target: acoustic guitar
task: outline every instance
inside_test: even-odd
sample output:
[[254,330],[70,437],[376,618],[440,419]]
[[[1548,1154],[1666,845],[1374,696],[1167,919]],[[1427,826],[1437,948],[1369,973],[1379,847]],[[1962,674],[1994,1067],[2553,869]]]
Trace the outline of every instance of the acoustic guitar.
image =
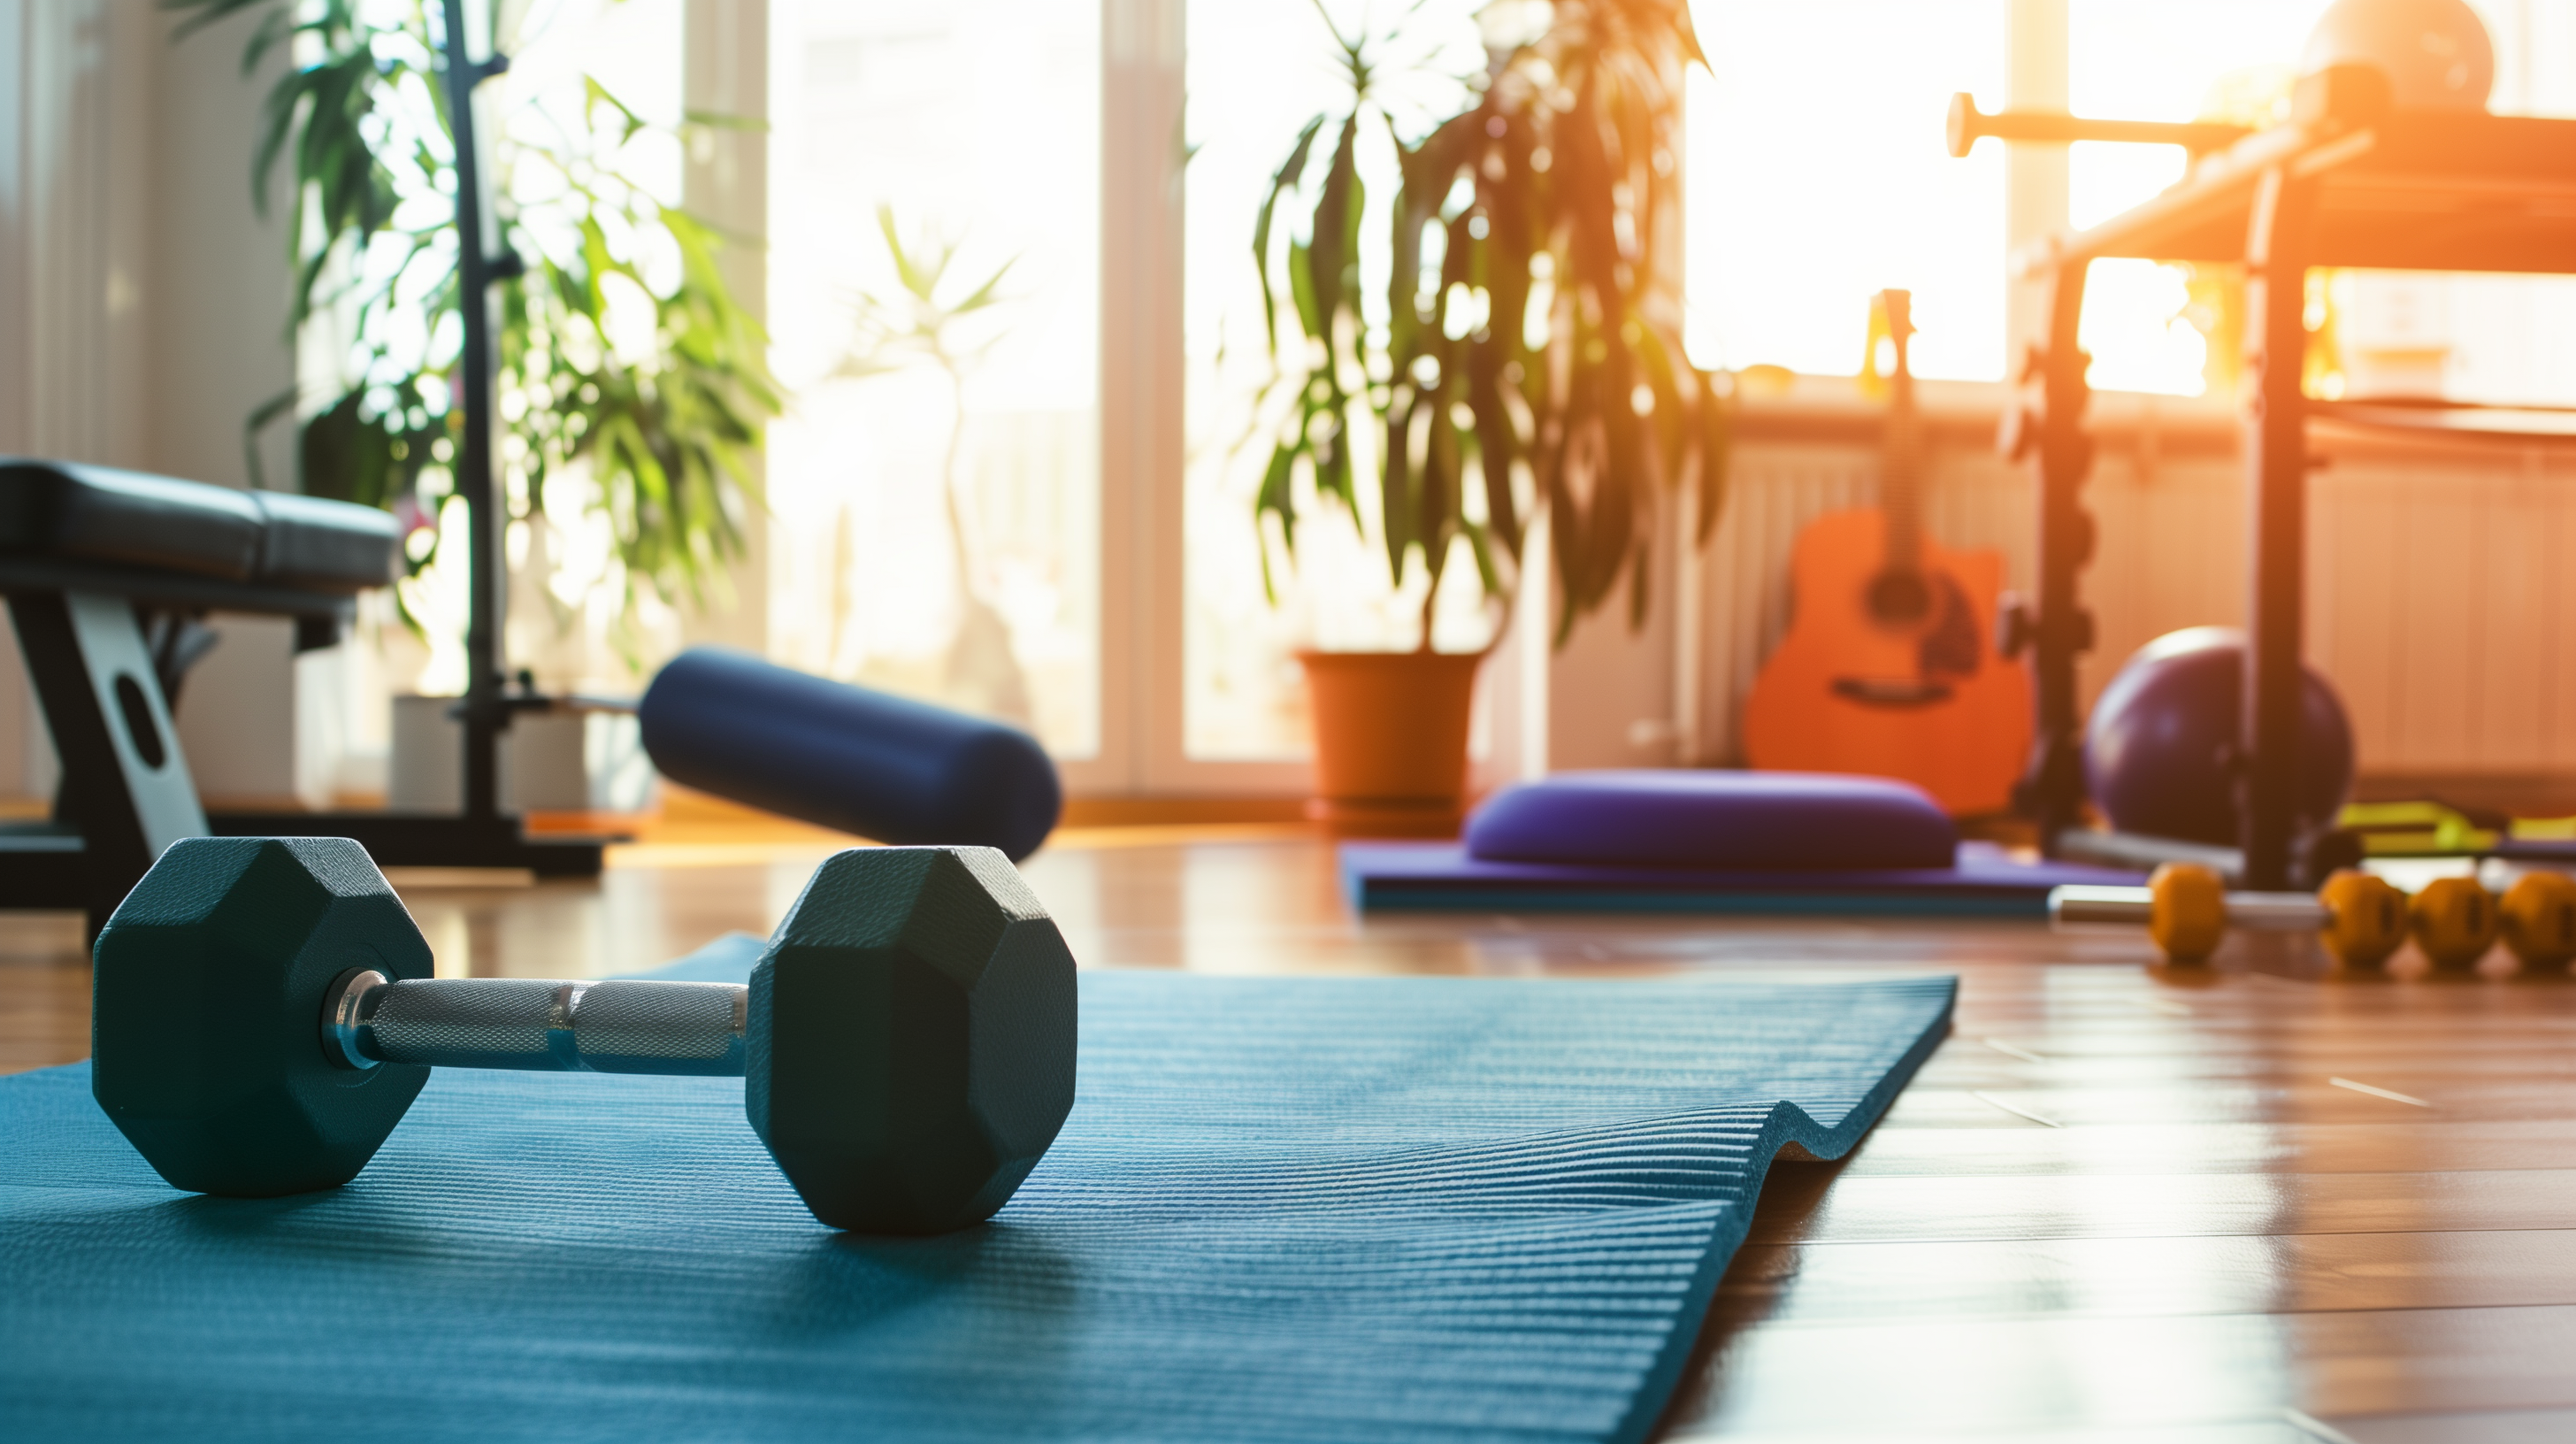
[[[1882,775],[1918,784],[1955,816],[2003,810],[2028,757],[2031,725],[2029,682],[2022,667],[1995,656],[1990,645],[2005,567],[1998,551],[1948,549],[1924,536],[1921,513],[1922,448],[1910,364],[1910,293],[1895,289],[1881,294],[1885,337],[1893,343],[1879,506],[1822,515],[1803,531],[1793,552],[1791,626],[1758,674],[1743,717],[1746,751],[1755,768]],[[1879,328],[1873,327],[1871,365],[1875,369]]]

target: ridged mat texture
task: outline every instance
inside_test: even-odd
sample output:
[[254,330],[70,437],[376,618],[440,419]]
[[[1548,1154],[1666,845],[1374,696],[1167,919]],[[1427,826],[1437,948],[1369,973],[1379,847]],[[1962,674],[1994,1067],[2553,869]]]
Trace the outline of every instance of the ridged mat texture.
[[[1079,1100],[1054,1150],[991,1224],[927,1240],[839,1236],[808,1216],[744,1122],[739,1080],[441,1071],[361,1177],[339,1191],[264,1201],[188,1196],[163,1186],[92,1104],[86,1064],[0,1079],[0,1437],[28,1440],[992,1440],[1245,1441],[1632,1440],[1655,1427],[1774,1153],[1791,1142],[1827,1158],[1850,1149],[1946,1031],[1955,982],[1945,977],[1846,984],[1250,979],[1098,971],[1083,975]],[[739,977],[758,944],[723,942],[665,976]]]

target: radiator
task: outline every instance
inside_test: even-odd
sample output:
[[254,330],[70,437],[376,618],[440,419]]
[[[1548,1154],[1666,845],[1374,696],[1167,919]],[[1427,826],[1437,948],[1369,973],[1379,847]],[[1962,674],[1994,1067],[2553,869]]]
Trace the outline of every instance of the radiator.
[[[2522,776],[2576,772],[2576,585],[2554,561],[2576,550],[2576,460],[2508,447],[2432,451],[2346,441],[2320,443],[2326,466],[2311,478],[2306,640],[2308,660],[2337,686],[2353,721],[2362,771],[2382,775],[2471,774]],[[2097,624],[2097,645],[2078,671],[2086,706],[2135,647],[2176,627],[2242,623],[2245,597],[2242,474],[2234,458],[2207,452],[2166,458],[2106,447],[2085,490],[2099,523],[2099,548],[2080,585]],[[1740,712],[1760,663],[1788,626],[1788,556],[1801,527],[1818,514],[1875,500],[1879,460],[1873,447],[1768,441],[1738,448],[1726,511],[1701,561],[1700,756],[1740,762]],[[2034,573],[2033,495],[2028,471],[1975,444],[1936,446],[1927,458],[1926,525],[1947,546],[2000,548],[2014,587],[2028,589]]]

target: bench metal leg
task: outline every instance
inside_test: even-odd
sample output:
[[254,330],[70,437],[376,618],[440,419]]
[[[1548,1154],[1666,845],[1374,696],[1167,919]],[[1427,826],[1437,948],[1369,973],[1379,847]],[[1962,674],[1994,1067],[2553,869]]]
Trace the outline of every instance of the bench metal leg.
[[2244,887],[2257,892],[2315,885],[2323,879],[2296,876],[2298,779],[2303,748],[2303,623],[2306,485],[2304,369],[2307,244],[2318,184],[2277,167],[2264,175],[2257,190],[2247,240],[2246,361],[2256,380],[2246,418],[2249,596],[2238,772]]
[[[601,871],[603,838],[526,837],[516,816],[434,817],[379,813],[237,813],[208,818],[197,796],[157,673],[179,674],[185,659],[173,645],[157,648],[134,601],[116,594],[30,588],[7,593],[13,621],[64,771],[54,827],[0,828],[0,908],[83,908],[94,933],[161,852],[178,839],[203,835],[349,836],[361,841],[382,866],[524,868],[540,876],[596,876]],[[315,628],[309,640],[328,640],[328,632]]]
[[12,620],[64,771],[62,802],[83,839],[87,896],[63,902],[88,908],[95,928],[165,848],[182,838],[207,835],[208,828],[133,603],[119,596],[79,592],[16,593],[9,598]]

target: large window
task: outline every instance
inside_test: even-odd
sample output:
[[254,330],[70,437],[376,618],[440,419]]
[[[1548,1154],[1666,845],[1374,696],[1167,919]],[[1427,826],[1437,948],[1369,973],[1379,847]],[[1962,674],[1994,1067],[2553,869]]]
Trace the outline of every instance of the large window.
[[770,429],[769,637],[777,659],[817,673],[940,701],[1028,725],[1060,757],[1086,758],[1100,749],[1098,401],[1101,68],[1098,8],[1024,0],[770,0],[769,322],[790,411]]
[[[1914,286],[1924,333],[1916,363],[1928,375],[1992,379],[2003,371],[2003,166],[1992,154],[1954,163],[1941,152],[1941,108],[1957,88],[2000,96],[2006,0],[1885,0],[1832,4],[1705,0],[1694,11],[1715,74],[1691,77],[1686,248],[1691,352],[1700,364],[1850,373],[1860,360],[1870,293],[1890,285]],[[1187,434],[1183,728],[1189,757],[1216,760],[1299,757],[1308,745],[1296,648],[1404,648],[1419,639],[1420,569],[1395,586],[1376,541],[1370,438],[1358,438],[1362,523],[1303,498],[1293,567],[1280,536],[1256,533],[1251,515],[1279,406],[1250,243],[1258,204],[1305,123],[1348,108],[1334,36],[1366,36],[1395,139],[1414,141],[1456,105],[1485,60],[1479,23],[1504,24],[1509,8],[1446,0],[1415,8],[1301,0],[1199,0],[1189,6],[1185,349]],[[1390,128],[1371,125],[1357,154],[1371,209],[1362,229],[1362,293],[1381,324],[1388,269],[1385,211],[1398,185]],[[1485,638],[1471,571],[1454,564],[1434,633],[1444,648],[1474,647]],[[1304,239],[1312,190],[1284,199],[1273,228]]]
[[[2576,286],[2568,278],[2355,272],[2311,278],[2312,386],[2330,395],[2427,394],[2490,401],[2576,401]],[[2150,7],[2118,0],[2070,0],[2070,108],[2082,115],[2178,120],[2201,118],[2251,122],[2279,104],[2326,0],[2170,0]],[[2095,266],[2083,331],[2098,387],[2193,394],[2233,380],[2236,357],[2210,357],[2195,317],[2206,323],[2236,282],[2234,270],[2111,260]],[[2576,69],[2565,41],[2576,12],[2560,0],[2476,4],[2497,54],[2490,109],[2503,114],[2576,115]],[[2093,224],[2141,202],[2181,177],[2185,158],[2172,147],[2080,145],[2071,157],[2069,211],[2073,225]]]
[[[1308,743],[1296,649],[1412,646],[1423,579],[1390,580],[1373,524],[1366,439],[1359,521],[1305,498],[1295,557],[1254,525],[1251,501],[1279,414],[1250,238],[1260,197],[1305,123],[1348,102],[1332,33],[1368,34],[1390,120],[1363,133],[1363,295],[1382,324],[1396,149],[1457,103],[1500,8],[1475,0],[1105,0],[1101,7],[1018,0],[768,0],[767,312],[790,409],[769,435],[766,636],[782,662],[1027,722],[1087,786],[1177,791],[1291,786]],[[2006,105],[2011,0],[1698,0],[1694,13],[1712,68],[1688,80],[1685,253],[1688,344],[1700,364],[1848,375],[1859,365],[1870,293],[1897,285],[1916,293],[1917,368],[1928,377],[1996,381],[2007,375],[2007,163],[1991,142],[1964,162],[1943,152],[1939,120],[1953,91]],[[2313,314],[2332,319],[2336,386],[2576,400],[2575,292],[2555,280],[2344,275],[2320,279]],[[2077,114],[2173,118],[2244,113],[2279,91],[2324,0],[2068,0],[2064,90]],[[2083,324],[2096,386],[2192,394],[2223,381],[2195,324],[2227,277],[2138,261],[2099,267]],[[551,36],[660,119],[676,119],[678,0],[558,0]],[[2497,111],[2576,114],[2576,0],[2480,5],[2498,46]],[[2135,204],[2179,176],[2182,156],[2166,148],[2082,146],[2071,153],[2062,204],[2079,226]],[[1472,570],[1458,566],[1435,630],[1444,648],[1483,640]],[[1312,191],[1284,200],[1273,229],[1303,237]],[[533,49],[517,83],[540,83],[549,61]],[[748,38],[762,10],[718,13]]]
[[[2185,0],[2144,8],[2108,0],[2070,0],[2068,69],[2070,109],[2079,115],[2160,120],[2225,119],[2254,124],[2286,93],[2304,39],[2324,5],[2318,0]],[[2095,361],[2090,380],[2099,388],[2201,395],[2210,371],[2204,336],[2191,320],[2192,307],[2214,305],[2210,279],[2187,268],[2139,260],[2097,262],[2089,281],[2082,336]],[[2087,227],[2131,208],[2182,178],[2186,156],[2174,147],[2085,144],[2071,147],[2067,209],[2070,224]]]
[[1992,109],[2004,98],[2006,0],[1700,0],[1693,11],[1711,67],[1691,77],[1686,135],[1688,339],[1695,362],[1732,369],[1765,364],[1816,374],[1852,374],[1861,363],[1871,295],[1887,287],[1909,288],[1920,333],[1911,358],[1919,375],[1960,379],[1998,379],[2005,368],[2005,203],[2003,158],[1990,144],[1963,162],[1946,156],[1941,123],[1950,95],[1970,90]]
[[[1807,373],[1850,373],[1859,359],[1869,292],[1896,284],[1916,291],[1917,369],[1927,376],[1994,380],[2004,375],[2004,171],[2001,148],[1990,141],[1964,162],[1942,152],[1937,121],[1951,92],[1971,91],[1988,110],[2005,103],[2008,7],[2000,0],[1702,0],[1695,6],[1714,74],[1695,77],[1690,128],[1691,347],[1704,365],[1776,364]],[[2311,321],[2324,331],[2321,384],[2328,390],[2429,392],[2494,400],[2576,401],[2576,286],[2563,279],[2344,273],[2317,279]],[[2066,90],[2073,113],[2105,118],[2258,120],[2287,94],[2302,47],[2328,0],[2067,0]],[[2233,381],[2234,357],[2210,358],[2204,334],[2235,281],[2231,271],[2121,260],[2096,265],[2081,330],[2097,388],[2198,395]],[[2576,67],[2561,59],[2576,12],[2560,0],[2479,6],[2498,54],[2491,109],[2508,114],[2576,114]],[[2181,177],[2185,158],[2175,147],[2085,144],[2071,148],[2065,219],[2086,227],[2138,204]]]
[[[1307,501],[1293,561],[1254,525],[1251,502],[1279,404],[1250,241],[1259,200],[1303,125],[1346,101],[1332,33],[1369,33],[1394,126],[1367,130],[1358,157],[1373,213],[1363,227],[1362,293],[1382,316],[1396,143],[1418,137],[1482,63],[1480,22],[1515,9],[1466,0],[1390,6],[1343,0],[1110,0],[1099,7],[979,0],[939,6],[771,0],[770,318],[794,412],[772,432],[771,645],[795,665],[1030,719],[1061,757],[1099,756],[1084,785],[1176,790],[1290,785],[1307,741],[1296,649],[1412,646],[1422,579],[1389,580],[1364,481],[1360,522]],[[1685,252],[1689,343],[1701,364],[1850,375],[1859,364],[1870,293],[1894,285],[1916,292],[1917,368],[1932,378],[2001,380],[2008,371],[2007,194],[2000,146],[1957,161],[1942,150],[1940,118],[1953,91],[2009,104],[2012,0],[1699,0],[1694,12],[1712,67],[1689,81]],[[2077,113],[2182,118],[2249,104],[2292,63],[2324,0],[2183,0],[2164,6],[2068,0],[2064,57],[2025,51],[2019,68],[2063,89]],[[2455,392],[2489,375],[2576,392],[2576,351],[2543,282],[2466,278],[2402,281],[2346,276],[2322,283],[2352,376],[2437,329],[2441,385]],[[2100,269],[2084,323],[2097,386],[2193,393],[2210,385],[2199,310],[2216,278],[2140,262]],[[900,284],[876,214],[890,200],[908,244],[954,243],[952,300],[1008,263],[993,306],[961,321],[957,371],[853,347],[866,297],[893,299]],[[2496,109],[2546,111],[2576,79],[2541,43],[2572,18],[2566,0],[2484,6],[2500,55]],[[2182,158],[2168,149],[2086,146],[2072,153],[2059,203],[2078,225],[2117,212],[2172,182]],[[1441,645],[1481,641],[1473,585],[1444,587]],[[1312,193],[1284,201],[1273,228],[1302,236]]]

